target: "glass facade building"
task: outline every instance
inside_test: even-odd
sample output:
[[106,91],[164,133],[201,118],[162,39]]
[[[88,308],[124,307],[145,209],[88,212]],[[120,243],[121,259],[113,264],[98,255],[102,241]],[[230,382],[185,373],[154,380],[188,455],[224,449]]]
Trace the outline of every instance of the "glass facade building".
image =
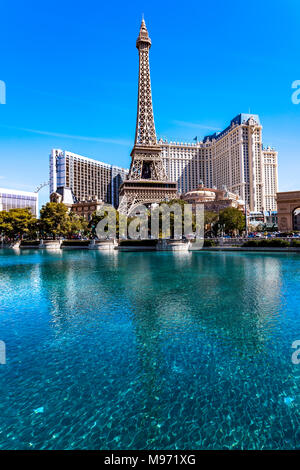
[[119,204],[119,189],[121,184],[125,179],[128,173],[128,170],[79,155],[58,149],[52,149],[50,156],[50,195],[58,190],[56,188],[70,188],[76,200],[80,202],[90,198],[96,198],[112,205],[117,208]]
[[9,189],[4,188],[0,188],[0,211],[9,211],[10,209],[21,208],[29,208],[33,214],[36,218],[38,214],[38,194],[33,192],[29,192]]

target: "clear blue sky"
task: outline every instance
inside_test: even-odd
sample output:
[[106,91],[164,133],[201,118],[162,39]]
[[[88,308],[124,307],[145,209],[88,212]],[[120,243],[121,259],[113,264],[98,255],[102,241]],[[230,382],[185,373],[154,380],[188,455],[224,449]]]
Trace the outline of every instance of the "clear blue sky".
[[[300,105],[291,104],[292,82],[300,78],[299,53],[300,3],[296,0],[265,0],[250,3],[237,1],[155,1],[107,2],[87,0],[83,2],[71,1],[12,1],[1,0],[0,55],[0,79],[5,81],[7,89],[7,105],[0,105],[0,186],[32,191],[40,182],[48,179],[48,156],[51,148],[56,147],[125,167],[129,166],[135,126],[137,90],[138,56],[135,44],[143,12],[152,42],[150,59],[155,121],[158,136],[190,142],[196,134],[200,138],[216,129],[222,130],[236,114],[242,112],[259,114],[263,125],[264,144],[274,146],[279,152],[279,190],[300,189]],[[45,202],[48,196],[48,188],[41,193],[41,202]]]

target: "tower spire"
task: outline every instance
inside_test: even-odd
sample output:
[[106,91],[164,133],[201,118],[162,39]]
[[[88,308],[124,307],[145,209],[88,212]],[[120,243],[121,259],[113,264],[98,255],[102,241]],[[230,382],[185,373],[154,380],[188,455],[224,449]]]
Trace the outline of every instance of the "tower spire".
[[139,35],[136,42],[136,46],[139,51],[139,72],[138,95],[137,120],[136,124],[135,145],[156,145],[156,135],[153,111],[150,74],[149,57],[149,50],[151,46],[151,41],[144,19],[142,19]]
[[[142,16],[142,20],[139,35],[136,44],[136,45],[139,50],[140,44],[141,43],[148,43],[149,45],[149,49],[151,46],[151,40],[149,37],[148,31],[146,25],[144,18],[144,13]],[[149,53],[149,50],[148,51]]]

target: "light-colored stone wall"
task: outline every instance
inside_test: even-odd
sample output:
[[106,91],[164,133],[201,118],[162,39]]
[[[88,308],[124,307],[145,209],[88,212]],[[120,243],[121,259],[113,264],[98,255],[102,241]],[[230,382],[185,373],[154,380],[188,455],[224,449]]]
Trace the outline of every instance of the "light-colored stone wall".
[[298,208],[300,208],[300,191],[290,191],[288,192],[278,192],[277,195],[278,224],[278,229],[283,232],[286,231],[293,231],[293,211]]

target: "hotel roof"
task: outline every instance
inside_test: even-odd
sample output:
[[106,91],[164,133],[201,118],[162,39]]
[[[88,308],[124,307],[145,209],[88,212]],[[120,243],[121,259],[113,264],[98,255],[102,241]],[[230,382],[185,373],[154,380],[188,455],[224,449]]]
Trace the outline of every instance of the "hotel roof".
[[241,113],[231,120],[230,125],[221,132],[217,132],[211,135],[205,136],[203,140],[204,143],[209,140],[218,139],[225,135],[231,128],[234,125],[239,125],[244,124],[251,118],[252,118],[256,121],[258,125],[260,125],[260,121],[259,116],[255,114],[251,114]]

